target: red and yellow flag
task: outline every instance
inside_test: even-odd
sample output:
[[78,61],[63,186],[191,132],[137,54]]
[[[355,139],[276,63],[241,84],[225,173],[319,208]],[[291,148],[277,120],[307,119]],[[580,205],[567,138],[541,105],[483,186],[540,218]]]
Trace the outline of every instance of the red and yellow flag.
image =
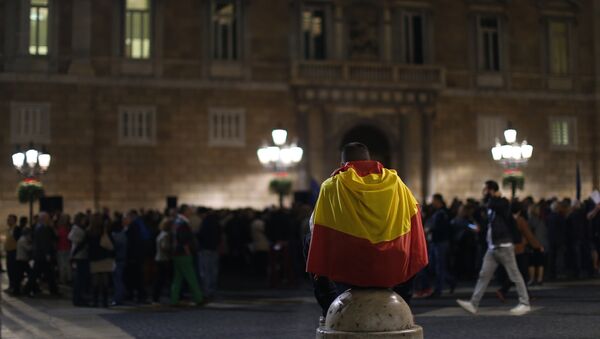
[[374,161],[355,161],[347,163],[322,184],[318,200],[314,212],[314,224],[307,264],[307,271],[320,276],[325,276],[334,281],[362,287],[392,287],[409,279],[428,264],[427,251],[419,207],[415,198],[393,169],[385,169],[381,163]]

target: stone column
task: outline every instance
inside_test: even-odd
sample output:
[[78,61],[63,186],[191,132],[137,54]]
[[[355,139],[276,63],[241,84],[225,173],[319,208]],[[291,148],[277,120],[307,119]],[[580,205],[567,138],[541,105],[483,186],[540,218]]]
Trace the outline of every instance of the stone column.
[[593,25],[595,72],[595,111],[593,117],[594,122],[591,126],[591,134],[593,138],[591,142],[593,147],[591,160],[592,182],[593,188],[600,188],[600,136],[598,132],[600,129],[600,39],[600,0],[594,0],[593,5]]
[[388,62],[392,62],[392,40],[391,9],[386,6],[383,10],[383,34],[382,55],[383,61]]
[[341,2],[337,2],[334,4],[333,15],[333,38],[334,46],[333,57],[336,59],[344,59],[345,54],[344,51],[344,42],[345,38],[344,29],[344,22],[343,7]]
[[71,74],[94,76],[94,70],[91,64],[91,53],[92,9],[92,0],[78,0],[73,2],[73,20],[72,43],[73,58],[68,71]]
[[421,127],[421,146],[422,150],[421,169],[421,187],[422,203],[426,202],[428,197],[431,193],[431,140],[432,122],[434,115],[433,109],[424,107],[420,107]]

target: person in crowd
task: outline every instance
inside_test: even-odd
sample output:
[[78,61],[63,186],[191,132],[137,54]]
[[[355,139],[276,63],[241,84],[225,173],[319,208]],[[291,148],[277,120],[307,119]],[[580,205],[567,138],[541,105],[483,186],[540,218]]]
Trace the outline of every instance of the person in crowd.
[[136,211],[132,210],[127,214],[127,218],[131,220],[125,228],[125,232],[127,237],[127,263],[125,267],[124,280],[127,291],[127,298],[132,300],[136,299],[138,303],[146,303],[146,291],[143,282],[143,267],[146,250],[145,245],[145,226],[140,222],[139,217]]
[[[531,229],[537,240],[538,240],[542,248],[536,249],[532,249],[532,252],[529,257],[529,264],[528,273],[529,279],[528,284],[529,286],[542,285],[544,280],[544,276],[546,261],[546,255],[545,251],[549,246],[548,233],[545,222],[541,215],[541,204],[534,204],[529,207],[528,220]],[[540,250],[544,248],[544,251]]]
[[566,231],[567,228],[565,216],[569,205],[565,202],[555,201],[550,204],[550,212],[547,218],[546,222],[548,233],[549,242],[548,255],[548,271],[550,278],[563,277],[565,262],[564,264]]
[[200,256],[199,258],[200,268],[200,274],[204,295],[206,299],[213,299],[216,293],[219,271],[219,255],[218,250],[221,240],[221,228],[219,219],[217,213],[209,213],[203,218],[198,234],[198,244]]
[[6,269],[8,277],[9,285],[5,292],[14,293],[16,284],[16,275],[17,266],[16,262],[17,248],[17,238],[15,237],[17,229],[17,216],[13,214],[9,214],[6,221],[7,228],[4,246],[4,250],[6,251]]
[[589,253],[586,240],[587,240],[588,222],[583,204],[578,200],[574,200],[568,212],[566,219],[566,245],[569,270],[571,277],[576,278],[582,278],[585,270],[584,259],[585,253]]
[[[31,253],[33,246],[31,231],[30,227],[25,227],[20,231],[22,232],[17,242],[17,245],[15,263],[16,267],[14,287],[14,295],[19,296],[21,293],[21,288],[23,280],[25,275],[27,275],[28,280],[31,279],[32,274],[30,265]],[[28,288],[26,286],[25,294],[29,294]]]
[[600,203],[595,204],[592,200],[589,205],[588,212],[586,216],[588,220],[590,225],[591,241],[591,252],[592,268],[596,277],[600,272]]
[[268,260],[270,248],[270,243],[265,232],[265,222],[263,213],[255,213],[251,219],[251,230],[252,246],[254,270],[256,274],[262,277],[265,277],[267,273]]
[[113,221],[111,235],[113,240],[115,257],[115,264],[112,273],[112,278],[114,290],[114,295],[112,303],[111,301],[111,306],[119,306],[123,304],[125,295],[124,272],[127,260],[127,243],[128,245],[126,230],[132,220],[128,215],[122,218],[117,218]]
[[447,272],[447,256],[452,235],[452,231],[448,214],[445,202],[441,194],[433,194],[432,204],[434,211],[426,226],[430,231],[432,236],[430,258],[434,268],[435,274],[435,287],[431,297],[437,297],[441,296],[444,284],[448,284],[450,288],[450,293],[453,293],[456,285],[454,277]]
[[476,276],[477,258],[481,252],[478,239],[479,227],[473,218],[473,213],[475,208],[473,204],[462,204],[458,209],[456,217],[451,220],[451,223],[454,235],[455,249],[455,259],[457,270],[462,276],[470,279]]
[[70,255],[71,245],[68,237],[70,230],[70,217],[66,214],[61,214],[58,219],[56,224],[57,244],[56,248],[57,254],[57,262],[59,277],[59,282],[62,284],[68,284],[71,280],[71,274]]
[[90,270],[88,256],[88,238],[86,229],[87,229],[89,221],[87,215],[83,213],[77,213],[74,218],[74,223],[69,233],[68,238],[71,242],[71,261],[74,268],[74,273],[72,297],[73,306],[87,306],[88,304],[85,294],[90,285]]
[[522,315],[531,311],[526,285],[516,263],[513,240],[518,231],[511,213],[508,200],[501,196],[497,182],[490,180],[485,182],[483,191],[484,199],[484,203],[487,209],[487,222],[484,224],[486,229],[482,231],[486,236],[488,247],[484,257],[482,266],[479,277],[470,301],[457,299],[457,303],[464,309],[473,314],[477,313],[480,301],[499,264],[505,268],[510,279],[516,286],[519,297],[519,301],[518,305],[510,310],[510,313],[514,315]]
[[50,224],[50,218],[49,214],[45,212],[39,213],[38,222],[34,227],[33,234],[33,255],[34,265],[31,278],[28,281],[29,286],[28,291],[32,296],[40,290],[36,280],[42,278],[48,283],[49,292],[53,295],[58,296],[59,292],[56,284],[54,270],[54,264],[56,257],[56,253],[55,244],[57,239],[56,234]]
[[186,204],[180,206],[179,213],[175,221],[175,224],[173,256],[174,276],[171,288],[171,303],[175,305],[178,304],[181,293],[181,286],[184,279],[187,283],[192,293],[195,305],[200,305],[203,301],[203,296],[194,271],[193,256],[196,251],[194,237],[190,227],[189,220],[193,213],[192,208]]
[[91,220],[88,235],[89,253],[90,271],[92,275],[92,307],[99,307],[99,297],[104,308],[108,307],[108,293],[110,277],[114,264],[114,246],[109,232],[108,227],[100,213],[94,213]]
[[162,292],[164,287],[167,286],[173,271],[171,261],[171,249],[172,245],[171,230],[173,226],[173,219],[166,217],[160,225],[160,232],[156,238],[156,251],[155,260],[157,267],[157,272],[153,292],[153,303],[159,303]]
[[[515,256],[520,273],[523,279],[532,279],[528,275],[527,268],[528,254],[525,250],[529,247],[536,251],[542,253],[544,252],[544,248],[532,232],[526,219],[523,212],[525,208],[524,204],[515,201],[511,205],[511,211],[516,222],[517,227],[521,237],[520,236],[521,241],[516,243],[514,247],[515,252]],[[501,287],[496,292],[499,299],[504,302],[507,294],[513,284],[509,279],[505,278]]]

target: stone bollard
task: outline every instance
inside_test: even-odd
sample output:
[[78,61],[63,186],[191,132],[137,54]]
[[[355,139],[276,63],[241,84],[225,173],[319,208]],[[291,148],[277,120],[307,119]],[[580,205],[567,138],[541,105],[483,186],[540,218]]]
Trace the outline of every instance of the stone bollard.
[[399,295],[388,289],[374,289],[349,289],[338,297],[331,305],[328,310],[324,325],[320,326],[317,330],[317,339],[324,338],[400,338],[423,339],[423,328],[414,324],[413,316],[409,307]]

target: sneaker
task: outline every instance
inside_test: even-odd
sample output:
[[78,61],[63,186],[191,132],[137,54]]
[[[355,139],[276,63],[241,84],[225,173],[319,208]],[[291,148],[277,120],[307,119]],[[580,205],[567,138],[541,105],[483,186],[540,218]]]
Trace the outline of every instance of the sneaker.
[[465,310],[472,314],[476,314],[477,312],[477,310],[475,306],[469,301],[468,301],[457,299],[456,301],[458,304],[460,306]]
[[531,307],[529,305],[519,304],[518,305],[510,310],[511,315],[520,316],[530,312],[531,311]]

